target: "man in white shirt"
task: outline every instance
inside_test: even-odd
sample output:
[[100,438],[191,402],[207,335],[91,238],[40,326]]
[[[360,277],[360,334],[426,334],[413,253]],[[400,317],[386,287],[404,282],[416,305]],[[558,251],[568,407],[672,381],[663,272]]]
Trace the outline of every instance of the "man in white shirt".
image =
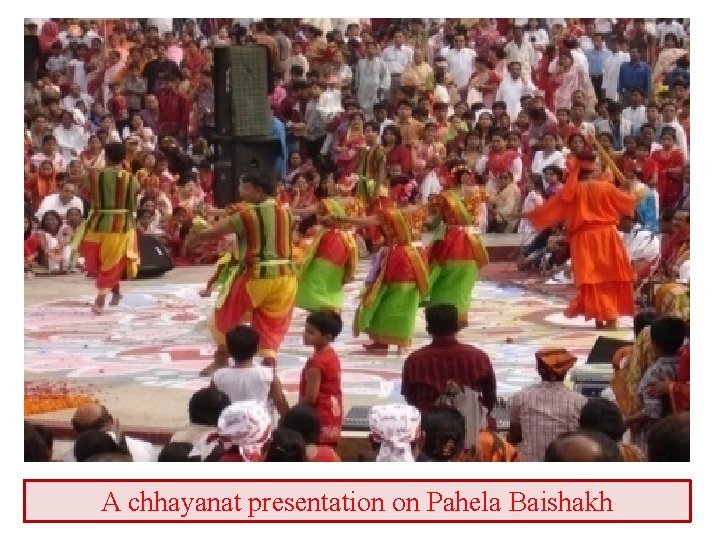
[[657,259],[660,255],[660,240],[659,236],[635,222],[633,217],[622,216],[619,225],[619,229],[622,233],[623,242],[627,250],[629,257],[634,268],[638,268]]
[[624,63],[630,61],[630,54],[621,50],[617,37],[611,35],[608,41],[608,47],[613,55],[605,60],[603,70],[603,78],[602,87],[605,93],[605,97],[613,101],[619,101],[619,96],[617,87],[619,78],[620,66]]
[[521,109],[521,98],[527,94],[534,95],[537,89],[529,78],[526,78],[522,71],[521,64],[516,61],[508,64],[508,76],[504,78],[498,87],[496,94],[496,101],[502,101],[506,103],[508,115],[514,123]]
[[390,74],[386,64],[382,59],[378,57],[378,48],[376,43],[372,42],[366,45],[366,58],[359,60],[357,64],[355,81],[357,94],[357,99],[364,115],[368,119],[372,117],[373,108],[374,104],[381,100],[389,89],[391,84]]
[[85,210],[82,200],[76,195],[77,191],[77,186],[67,181],[58,193],[53,193],[44,197],[36,214],[38,221],[41,221],[45,213],[51,210],[56,211],[59,215],[61,219],[65,219],[67,211],[71,208],[77,208],[81,213]]
[[87,111],[90,111],[94,100],[91,96],[86,93],[82,93],[79,84],[73,83],[70,88],[70,92],[62,101],[62,105],[65,110],[71,111],[77,107],[77,102],[80,101],[84,102]]
[[632,89],[630,96],[630,106],[625,108],[622,113],[622,117],[630,123],[633,136],[637,134],[642,125],[646,123],[647,119],[645,107],[643,103],[643,95],[640,89]]
[[55,128],[53,133],[56,139],[62,155],[69,161],[78,157],[80,153],[87,145],[88,136],[83,127],[75,124],[73,113],[68,110],[62,112],[61,123]]
[[677,108],[675,102],[666,102],[662,108],[662,121],[658,127],[657,132],[658,139],[661,136],[663,128],[667,127],[671,127],[675,129],[676,137],[676,142],[682,151],[686,161],[689,158],[686,134],[684,129],[681,124],[676,120]]
[[[107,432],[117,443],[116,422],[115,420],[105,407],[97,403],[90,403],[79,406],[72,418],[71,423],[76,434],[94,430]],[[157,453],[152,444],[148,442],[133,438],[128,436],[124,436],[129,451],[132,457],[134,462],[147,461],[157,461]],[[64,461],[76,461],[73,449],[65,456]]]
[[657,41],[659,45],[663,46],[666,35],[673,34],[677,37],[679,41],[685,38],[686,34],[683,25],[676,20],[670,18],[666,18],[656,25]]
[[504,49],[508,62],[519,62],[521,66],[521,70],[528,80],[530,79],[532,70],[537,64],[536,52],[530,42],[524,40],[524,32],[522,26],[515,26],[513,29],[513,41],[507,44]]
[[466,47],[466,35],[459,34],[454,36],[453,47],[446,52],[445,56],[448,66],[448,71],[451,73],[459,91],[463,92],[467,87],[474,68],[474,60],[476,56],[475,50]]
[[31,162],[36,169],[39,168],[43,161],[49,161],[52,163],[56,173],[65,172],[68,164],[68,160],[64,158],[62,154],[56,150],[58,145],[56,137],[54,135],[48,134],[43,137],[42,144],[42,148],[41,152],[34,154],[31,158]]
[[400,30],[396,30],[393,39],[393,43],[384,49],[382,55],[382,59],[386,64],[391,76],[391,100],[400,86],[400,79],[403,72],[408,65],[410,65],[413,59],[413,49],[404,44],[404,33]]
[[173,32],[173,18],[147,18],[147,27],[153,27],[157,28],[159,34],[163,35],[167,32]]

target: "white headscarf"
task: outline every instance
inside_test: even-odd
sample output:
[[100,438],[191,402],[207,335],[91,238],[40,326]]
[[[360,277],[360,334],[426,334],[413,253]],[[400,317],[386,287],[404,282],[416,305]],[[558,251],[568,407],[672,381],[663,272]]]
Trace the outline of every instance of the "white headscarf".
[[226,450],[236,446],[244,461],[257,461],[264,445],[270,439],[272,432],[272,422],[264,405],[254,401],[240,401],[231,404],[223,410],[218,420],[218,429],[206,434],[190,453],[190,456],[200,456],[204,460],[220,443]]
[[381,444],[376,460],[378,462],[410,462],[414,461],[410,444],[418,438],[420,426],[420,413],[415,407],[403,404],[374,405],[370,410],[369,415],[370,428],[373,438]]

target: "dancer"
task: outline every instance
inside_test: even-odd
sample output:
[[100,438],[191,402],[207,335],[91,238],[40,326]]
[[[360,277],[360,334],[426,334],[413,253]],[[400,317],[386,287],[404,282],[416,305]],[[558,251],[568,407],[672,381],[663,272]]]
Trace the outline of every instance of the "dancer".
[[569,156],[567,163],[567,179],[562,190],[539,207],[521,217],[527,218],[536,230],[543,230],[561,221],[566,220],[574,280],[579,292],[564,312],[566,316],[572,318],[578,315],[584,315],[586,320],[595,319],[596,328],[615,329],[619,315],[634,316],[635,309],[633,288],[634,274],[627,252],[618,233],[616,225],[621,215],[634,216],[636,201],[635,195],[623,192],[607,181],[594,181],[595,153],[582,152],[575,156]]
[[427,307],[442,304],[451,304],[457,308],[461,329],[467,326],[472,289],[482,267],[489,262],[487,253],[482,241],[478,226],[481,215],[480,208],[484,200],[482,191],[472,192],[464,191],[473,195],[463,195],[461,178],[467,174],[466,168],[460,168],[454,176],[454,184],[452,188],[442,192],[431,201],[431,208],[441,222],[436,232],[434,241],[429,250],[430,278],[429,293],[424,303]]
[[410,345],[415,326],[416,315],[421,297],[428,292],[428,274],[426,264],[419,252],[412,244],[413,234],[405,216],[409,209],[407,208],[402,211],[397,209],[380,209],[375,217],[351,219],[345,220],[358,225],[379,224],[385,237],[387,245],[380,249],[374,258],[355,316],[353,331],[356,337],[362,332],[367,333],[372,340],[371,344],[365,346],[366,350],[374,352],[387,352],[389,345],[397,345],[399,355]]
[[[358,262],[358,248],[352,232],[339,226],[339,222],[331,220],[328,227],[321,231],[306,253],[298,271],[298,289],[295,306],[310,311],[331,310],[340,315],[343,305],[343,285],[352,282]],[[325,198],[320,200],[317,210],[322,216],[342,219],[346,217],[346,210],[342,202],[335,198]]]
[[187,240],[191,245],[227,234],[236,233],[239,253],[239,263],[233,266],[227,282],[217,300],[213,314],[210,319],[210,328],[217,346],[214,362],[201,371],[200,376],[210,376],[215,370],[228,365],[228,354],[224,334],[248,317],[260,335],[260,354],[265,365],[274,366],[277,351],[289,327],[297,288],[297,281],[292,261],[292,217],[290,211],[279,207],[275,199],[276,182],[267,176],[248,175],[243,179],[242,190],[243,203],[239,205],[238,211],[211,228],[203,230],[192,230]]
[[139,260],[135,224],[135,206],[139,185],[135,177],[122,167],[125,156],[125,146],[121,143],[110,143],[105,148],[105,157],[107,166],[96,175],[91,175],[89,179],[92,211],[77,234],[82,239],[79,245],[79,252],[84,259],[88,275],[95,278],[98,293],[91,311],[95,314],[103,314],[107,293],[112,292],[110,306],[117,306],[122,296],[120,292],[120,281],[124,274],[127,279],[133,279],[137,274]]

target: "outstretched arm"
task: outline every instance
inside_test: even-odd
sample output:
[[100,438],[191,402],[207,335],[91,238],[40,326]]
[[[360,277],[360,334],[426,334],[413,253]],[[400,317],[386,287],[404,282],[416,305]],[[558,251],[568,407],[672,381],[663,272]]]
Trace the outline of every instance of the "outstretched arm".
[[188,247],[196,245],[217,237],[238,232],[231,222],[231,218],[227,218],[210,228],[199,231],[195,230],[191,230],[186,240]]

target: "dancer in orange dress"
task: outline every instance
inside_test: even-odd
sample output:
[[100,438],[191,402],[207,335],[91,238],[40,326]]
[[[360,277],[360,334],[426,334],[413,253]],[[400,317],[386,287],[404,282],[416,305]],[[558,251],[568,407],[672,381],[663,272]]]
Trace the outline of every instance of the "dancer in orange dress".
[[616,226],[621,215],[632,216],[635,211],[636,199],[634,195],[622,191],[609,182],[595,179],[592,174],[595,167],[595,154],[582,152],[577,156],[571,156],[567,162],[567,179],[562,191],[537,208],[523,216],[528,218],[535,230],[543,230],[561,221],[566,221],[574,278],[578,293],[565,311],[566,317],[584,315],[586,320],[594,319],[597,328],[615,328],[618,317],[622,315],[632,316],[635,312],[633,285],[634,273],[626,251],[618,234]]

